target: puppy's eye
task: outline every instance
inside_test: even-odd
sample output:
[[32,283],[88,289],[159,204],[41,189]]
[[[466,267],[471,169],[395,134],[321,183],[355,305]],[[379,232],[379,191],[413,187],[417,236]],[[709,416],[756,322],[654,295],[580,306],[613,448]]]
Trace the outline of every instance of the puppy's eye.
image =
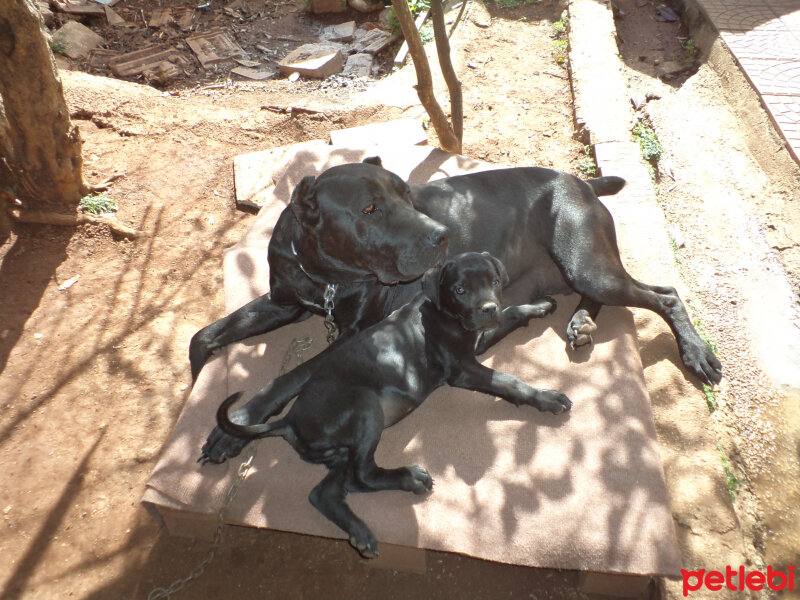
[[372,214],[378,210],[377,206],[373,203],[366,206],[362,209],[362,213],[367,214]]
[[500,283],[499,280],[496,279],[491,282],[491,285],[495,287],[499,286]]
[[459,286],[454,289],[455,293],[459,295],[463,295],[464,294],[466,290],[463,287]]

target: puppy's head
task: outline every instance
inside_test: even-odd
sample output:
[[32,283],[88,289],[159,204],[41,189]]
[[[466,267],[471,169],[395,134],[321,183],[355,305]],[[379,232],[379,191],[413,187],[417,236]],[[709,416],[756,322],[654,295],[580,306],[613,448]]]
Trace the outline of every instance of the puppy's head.
[[502,323],[502,288],[508,284],[509,279],[503,264],[496,258],[485,251],[484,253],[465,253],[448,260],[440,269],[428,271],[423,280],[423,291],[439,310],[457,319],[465,330],[475,331],[493,328]]

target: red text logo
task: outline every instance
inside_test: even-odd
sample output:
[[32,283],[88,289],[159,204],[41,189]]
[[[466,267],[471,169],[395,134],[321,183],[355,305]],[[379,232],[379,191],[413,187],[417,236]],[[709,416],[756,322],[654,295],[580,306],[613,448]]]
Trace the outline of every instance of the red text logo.
[[745,567],[741,566],[735,570],[730,566],[726,566],[724,573],[720,571],[707,571],[703,569],[692,571],[681,569],[683,585],[683,596],[687,597],[690,592],[699,590],[703,588],[713,591],[719,591],[724,588],[734,591],[752,590],[757,591],[767,588],[776,591],[786,590],[795,591],[795,566],[790,564],[785,572],[768,566],[766,572],[756,571],[745,572]]

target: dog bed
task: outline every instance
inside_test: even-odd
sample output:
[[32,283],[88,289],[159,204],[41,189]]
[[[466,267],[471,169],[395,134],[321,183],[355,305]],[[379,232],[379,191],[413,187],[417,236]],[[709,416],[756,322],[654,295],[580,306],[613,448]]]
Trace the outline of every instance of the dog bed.
[[[554,416],[478,393],[450,388],[440,389],[406,419],[385,431],[375,457],[378,464],[387,468],[416,464],[428,469],[436,482],[432,493],[423,497],[400,491],[348,495],[348,503],[371,528],[380,542],[459,553],[508,564],[638,575],[679,575],[680,561],[631,312],[623,308],[602,308],[593,347],[570,350],[564,331],[578,297],[560,297],[556,313],[520,329],[479,359],[486,365],[514,374],[532,385],[564,391],[574,403],[570,413]],[[276,375],[294,338],[309,336],[314,339],[305,359],[324,349],[326,335],[321,318],[316,317],[229,347],[212,358],[202,371],[148,484],[143,501],[156,511],[162,507],[200,516],[217,513],[242,461],[240,456],[221,465],[196,463],[202,445],[215,423],[215,412],[224,397],[241,390],[247,399]],[[307,502],[308,493],[326,475],[325,467],[304,463],[283,439],[273,438],[254,442],[257,450],[251,472],[226,514],[228,523],[336,538],[345,535]],[[267,247],[271,231],[295,184],[305,175],[315,175],[336,164],[358,161],[374,152],[304,144],[279,165],[271,164],[274,185],[265,190],[268,200],[242,241],[227,252],[224,262],[226,307],[229,312],[268,290]],[[381,150],[384,166],[413,183],[496,166],[420,146]]]

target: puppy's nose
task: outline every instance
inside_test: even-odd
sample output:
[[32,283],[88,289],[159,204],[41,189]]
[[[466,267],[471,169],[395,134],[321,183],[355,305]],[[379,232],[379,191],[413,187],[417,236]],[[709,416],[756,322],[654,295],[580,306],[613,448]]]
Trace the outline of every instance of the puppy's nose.
[[439,227],[434,229],[428,234],[427,239],[428,244],[433,247],[439,247],[443,245],[447,242],[449,233],[448,229],[445,227]]
[[481,311],[491,317],[497,316],[499,306],[494,302],[485,302],[481,307]]

